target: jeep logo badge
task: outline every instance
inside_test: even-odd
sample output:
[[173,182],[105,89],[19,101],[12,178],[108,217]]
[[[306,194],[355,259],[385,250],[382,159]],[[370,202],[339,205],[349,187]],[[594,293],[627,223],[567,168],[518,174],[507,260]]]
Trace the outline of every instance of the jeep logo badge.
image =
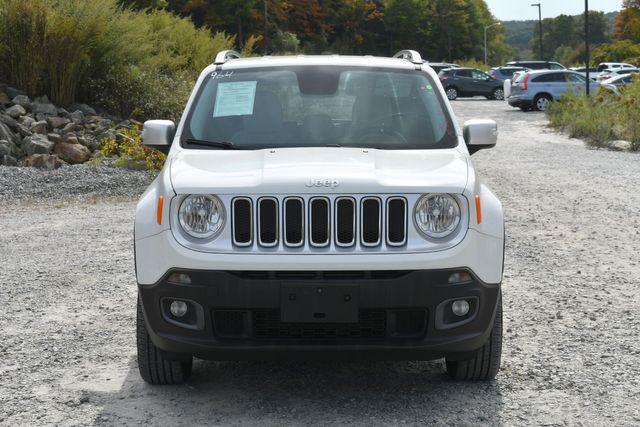
[[309,188],[314,187],[320,187],[333,188],[331,189],[338,187],[340,184],[338,180],[325,180],[315,179],[311,179],[304,185]]

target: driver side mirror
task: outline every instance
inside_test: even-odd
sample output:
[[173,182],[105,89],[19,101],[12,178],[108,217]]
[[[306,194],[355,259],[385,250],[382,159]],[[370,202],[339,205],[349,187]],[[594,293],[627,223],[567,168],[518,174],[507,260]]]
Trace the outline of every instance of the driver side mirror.
[[496,121],[483,119],[473,119],[465,122],[463,128],[463,133],[464,139],[470,154],[473,154],[482,149],[491,148],[496,145],[498,134],[497,125]]
[[148,120],[143,124],[142,140],[145,145],[158,150],[164,153],[168,153],[175,133],[175,123],[169,120]]

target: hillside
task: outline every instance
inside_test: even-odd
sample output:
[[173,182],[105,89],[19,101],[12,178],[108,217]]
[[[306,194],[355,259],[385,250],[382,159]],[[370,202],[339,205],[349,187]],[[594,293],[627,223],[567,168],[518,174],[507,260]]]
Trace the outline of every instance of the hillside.
[[[513,48],[516,52],[530,50],[531,46],[531,40],[533,36],[535,27],[539,22],[536,20],[514,20],[510,21],[501,21],[505,29],[505,40],[508,45]],[[605,14],[605,16],[609,25],[609,33],[613,33],[614,23],[618,12],[612,12]]]

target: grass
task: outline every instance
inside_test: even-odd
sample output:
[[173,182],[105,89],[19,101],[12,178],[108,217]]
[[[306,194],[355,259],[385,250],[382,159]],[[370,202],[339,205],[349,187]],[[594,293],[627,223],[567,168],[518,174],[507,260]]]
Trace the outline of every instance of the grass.
[[617,95],[604,89],[591,97],[587,97],[581,94],[567,94],[551,105],[547,112],[551,126],[566,132],[572,137],[584,139],[589,145],[600,147],[609,147],[613,141],[622,140],[630,142],[632,151],[640,151],[640,78],[636,78],[632,83],[621,89],[621,94]]

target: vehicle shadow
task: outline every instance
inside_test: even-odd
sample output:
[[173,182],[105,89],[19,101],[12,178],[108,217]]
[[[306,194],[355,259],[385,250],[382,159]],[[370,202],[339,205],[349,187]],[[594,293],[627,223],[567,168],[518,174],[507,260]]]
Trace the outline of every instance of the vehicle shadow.
[[335,362],[329,361],[307,362],[215,362],[195,361],[192,379],[186,384],[175,386],[151,386],[143,382],[138,373],[136,362],[132,359],[121,387],[115,392],[90,392],[88,397],[92,404],[102,408],[95,423],[209,424],[293,424],[308,423],[317,424],[354,423],[377,424],[420,423],[456,425],[465,424],[500,424],[499,418],[503,404],[499,381],[491,382],[454,382],[445,375],[443,361],[423,362]]

